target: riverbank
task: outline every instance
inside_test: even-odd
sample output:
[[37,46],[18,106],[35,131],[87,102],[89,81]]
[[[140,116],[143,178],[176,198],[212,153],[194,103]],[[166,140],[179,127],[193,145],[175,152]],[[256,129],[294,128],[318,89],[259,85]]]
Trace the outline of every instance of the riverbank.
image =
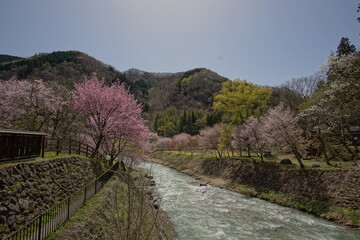
[[162,164],[195,177],[200,177],[202,181],[207,182],[216,186],[222,186],[242,194],[267,200],[274,203],[304,211],[325,219],[357,229],[360,228],[360,209],[359,198],[360,190],[358,186],[360,178],[360,171],[356,169],[354,170],[330,170],[312,169],[306,170],[294,169],[286,170],[272,164],[253,163],[252,161],[233,161],[223,160],[220,164],[216,161],[196,156],[192,156],[172,153],[165,153],[157,152],[152,155],[152,161],[158,163]]
[[160,208],[154,208],[152,201],[148,199],[151,194],[148,190],[148,179],[142,177],[142,173],[133,172],[129,175],[122,172],[117,172],[113,179],[108,182],[100,192],[87,202],[83,207],[60,228],[55,232],[50,235],[47,239],[51,240],[72,239],[140,239],[158,240],[163,239],[176,240],[177,236],[171,222],[166,213]]

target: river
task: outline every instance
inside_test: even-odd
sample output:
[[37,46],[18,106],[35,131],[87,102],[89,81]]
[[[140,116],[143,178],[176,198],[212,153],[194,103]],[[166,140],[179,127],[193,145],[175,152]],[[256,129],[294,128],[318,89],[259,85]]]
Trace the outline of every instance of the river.
[[311,215],[293,209],[287,208],[255,198],[251,198],[228,190],[215,187],[209,185],[200,187],[200,182],[189,176],[172,169],[158,164],[150,163],[146,163],[140,166],[153,176],[156,183],[157,190],[162,198],[161,207],[166,211],[170,218],[178,235],[180,240],[204,240],[221,239],[228,240],[243,239],[250,240],[254,239],[259,240],[323,240],[360,240],[360,233],[318,218]]

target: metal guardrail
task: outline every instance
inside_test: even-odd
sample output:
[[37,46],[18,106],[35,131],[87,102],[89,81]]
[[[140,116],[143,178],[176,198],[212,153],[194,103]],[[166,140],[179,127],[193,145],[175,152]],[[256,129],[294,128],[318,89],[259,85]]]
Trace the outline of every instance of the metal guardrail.
[[79,208],[89,199],[101,189],[104,185],[113,175],[114,171],[119,170],[119,162],[118,162],[102,175],[92,182],[77,192],[69,196],[65,199],[56,205],[34,218],[16,231],[16,232],[2,238],[2,240],[41,240],[47,237],[55,230],[69,219],[76,211]]

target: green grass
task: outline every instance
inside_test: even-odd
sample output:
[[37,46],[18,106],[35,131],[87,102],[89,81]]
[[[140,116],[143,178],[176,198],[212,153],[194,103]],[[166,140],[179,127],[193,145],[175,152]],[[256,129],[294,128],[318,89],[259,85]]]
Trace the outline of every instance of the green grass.
[[109,182],[105,184],[103,188],[98,192],[96,196],[87,201],[68,221],[57,230],[51,234],[45,239],[50,240],[55,240],[59,238],[61,236],[66,233],[66,231],[74,225],[75,225],[79,223],[84,222],[90,217],[93,212],[100,209],[103,203],[99,197],[100,196],[104,193],[105,189],[112,185],[111,181],[109,181]]
[[[323,158],[318,158],[318,160],[313,159],[309,160],[302,160],[302,161],[306,168],[312,169],[314,164],[320,165],[319,169],[333,169],[348,168],[346,169],[355,168],[360,168],[352,165],[356,162],[354,161],[331,161],[330,164],[332,165],[327,165]],[[195,160],[200,158],[210,160],[217,160],[215,156],[209,153],[203,154],[197,150],[193,155],[190,151],[186,150],[179,151],[159,151],[153,154],[166,154],[169,156],[173,155],[178,156],[182,156],[182,157],[186,156],[186,160],[191,158]],[[286,158],[291,160],[293,164],[291,165],[280,165],[284,169],[291,169],[300,168],[299,164],[297,160],[293,154],[282,154],[278,153],[273,155],[272,159],[268,159],[264,158],[264,162],[279,163],[281,159],[285,159]],[[244,161],[248,159],[246,152],[243,152],[243,156],[239,156],[237,152],[233,157],[230,153],[230,157],[226,154],[224,154],[223,159],[228,159]],[[257,162],[261,162],[260,158],[256,155],[251,155],[251,159]]]
[[306,212],[324,218],[328,220],[358,228],[360,227],[360,210],[351,209],[322,202],[313,200],[305,197],[279,193],[261,187],[242,185],[244,184],[229,184],[225,186],[228,187],[227,188],[244,195],[255,197],[265,200],[284,206],[294,208],[298,210]]
[[129,174],[124,173],[120,173],[106,184],[104,188],[81,208],[77,211],[75,215],[59,229],[47,238],[51,240],[58,239],[123,239],[132,239],[136,240],[145,239],[162,239],[159,235],[161,231],[159,221],[157,217],[157,213],[148,201],[147,196],[143,187],[144,182],[139,180],[135,181],[134,177],[140,177],[142,173],[133,172]]

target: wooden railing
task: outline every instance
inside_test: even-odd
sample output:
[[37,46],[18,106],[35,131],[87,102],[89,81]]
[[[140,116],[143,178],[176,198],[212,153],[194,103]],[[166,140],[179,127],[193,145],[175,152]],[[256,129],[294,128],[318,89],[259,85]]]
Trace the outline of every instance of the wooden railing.
[[15,160],[26,159],[40,156],[43,152],[46,133],[9,130],[4,130],[0,129],[0,162],[13,161]]
[[29,159],[35,158],[40,156],[44,158],[46,152],[55,152],[57,156],[62,153],[69,154],[76,154],[83,155],[89,157],[94,157],[100,159],[105,158],[99,153],[94,153],[95,149],[92,147],[82,142],[71,139],[59,139],[47,138],[45,133],[11,130],[4,130],[0,129],[0,163],[12,162],[20,160]]
[[[93,156],[93,154],[95,150],[94,148],[82,142],[74,140],[75,139],[61,139],[45,138],[44,151],[45,152],[55,152],[57,156],[61,153],[72,154],[76,154],[83,155],[89,157]],[[94,157],[101,159],[104,157],[100,154],[96,153]]]

